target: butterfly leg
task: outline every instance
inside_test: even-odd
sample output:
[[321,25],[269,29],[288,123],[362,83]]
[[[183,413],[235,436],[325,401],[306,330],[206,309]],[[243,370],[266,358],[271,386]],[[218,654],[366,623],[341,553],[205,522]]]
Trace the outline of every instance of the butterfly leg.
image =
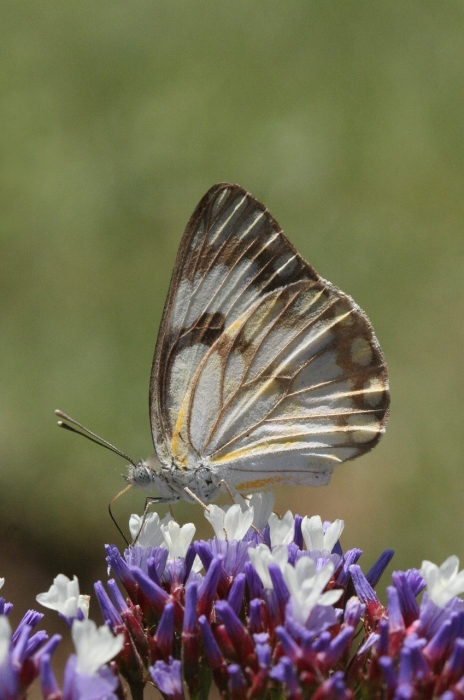
[[206,512],[209,512],[210,509],[208,507],[192,490],[187,487],[184,487],[185,492],[187,493],[189,497],[196,501],[199,505],[201,505]]
[[[145,505],[141,524],[134,540],[131,545],[132,546],[136,545],[145,524],[146,518],[148,514],[148,511],[151,505],[166,504],[170,504],[173,498],[153,497],[148,496],[145,500]],[[171,513],[172,516],[172,510]]]
[[[219,486],[223,485],[227,491],[234,505],[236,503],[234,495],[230,487],[227,482],[223,479],[219,482]],[[250,496],[242,494],[238,492],[241,497],[246,501],[248,502],[250,500]]]
[[235,504],[235,498],[230,487],[227,482],[223,479],[219,482],[219,486],[224,486],[228,493],[231,499],[233,504]]

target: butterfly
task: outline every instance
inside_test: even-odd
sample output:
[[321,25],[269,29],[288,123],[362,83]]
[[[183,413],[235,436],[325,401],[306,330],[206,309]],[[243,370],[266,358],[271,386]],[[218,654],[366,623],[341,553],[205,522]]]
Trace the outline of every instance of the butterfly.
[[151,371],[149,398],[151,424],[156,455],[128,467],[127,483],[158,492],[157,502],[170,503],[180,499],[192,500],[189,491],[206,503],[215,499],[223,481],[239,490],[251,491],[281,484],[319,486],[329,482],[334,466],[373,449],[384,432],[389,403],[388,375],[384,357],[367,316],[350,297],[322,278],[296,251],[266,207],[240,186],[220,182],[208,190],[192,214],[180,244],[163,313]]
[[[159,493],[149,501],[170,504],[180,499],[213,502],[223,485],[248,492],[282,484],[319,486],[329,483],[334,466],[372,450],[384,432],[389,406],[388,376],[384,357],[367,316],[350,297],[324,279],[298,254],[266,207],[240,186],[220,182],[208,190],[192,214],[181,241],[160,326],[150,377],[149,404],[155,455],[137,463],[84,427],[85,432],[130,461],[125,478],[129,485]],[[83,429],[82,425],[57,410],[58,415]]]

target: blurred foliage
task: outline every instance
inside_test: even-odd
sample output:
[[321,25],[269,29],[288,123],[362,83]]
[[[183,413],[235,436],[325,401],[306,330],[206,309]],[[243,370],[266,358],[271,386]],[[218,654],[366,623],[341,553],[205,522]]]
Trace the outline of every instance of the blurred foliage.
[[[322,275],[353,296],[370,317],[389,363],[392,394],[391,417],[385,438],[371,455],[341,467],[325,490],[283,488],[277,494],[277,509],[346,519],[343,545],[363,547],[365,567],[387,546],[397,549],[396,567],[419,565],[423,557],[441,562],[449,553],[463,554],[464,290],[464,121],[464,5],[456,1],[275,2],[271,0],[212,2],[43,0],[39,2],[4,0],[0,6],[0,175],[1,181],[0,342],[0,523],[3,558],[17,548],[50,572],[86,575],[101,561],[104,541],[119,541],[105,506],[122,486],[120,458],[55,428],[53,410],[60,407],[137,459],[152,452],[147,406],[148,380],[157,329],[179,240],[188,217],[207,188],[220,180],[240,182],[267,205],[298,249]],[[143,509],[142,493],[119,500],[115,508],[124,524],[130,512]],[[178,519],[194,519],[205,535],[208,531],[198,507],[176,506]]]

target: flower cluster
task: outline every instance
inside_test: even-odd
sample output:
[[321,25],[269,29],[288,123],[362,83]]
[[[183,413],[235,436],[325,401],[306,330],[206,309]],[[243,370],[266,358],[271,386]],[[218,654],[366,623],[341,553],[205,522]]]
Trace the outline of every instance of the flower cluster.
[[[88,596],[79,596],[78,580],[71,581],[61,574],[47,593],[36,597],[43,604],[59,611],[71,628],[76,654],[71,656],[66,665],[62,692],[60,689],[51,666],[51,658],[62,637],[56,634],[49,639],[45,631],[32,632],[44,616],[32,610],[27,612],[14,632],[7,618],[13,606],[0,597],[0,700],[21,700],[27,697],[27,691],[34,680],[40,676],[43,698],[47,700],[117,700],[117,691],[120,687],[119,675],[116,667],[111,668],[106,665],[123,647],[123,635],[115,636],[107,626],[97,627],[93,621],[86,619],[79,603],[88,611]],[[0,579],[0,589],[5,580]]]
[[319,516],[303,518],[288,511],[282,518],[273,512],[273,494],[256,494],[227,507],[208,506],[204,514],[215,532],[211,539],[193,541],[195,527],[191,524],[180,525],[170,516],[131,517],[130,528],[134,543],[122,553],[113,544],[106,547],[107,561],[114,578],[95,584],[95,592],[106,624],[99,628],[88,619],[89,599],[79,594],[78,582],[59,575],[48,592],[38,596],[37,601],[58,611],[70,627],[77,653],[68,660],[61,691],[51,669],[51,656],[59,641],[58,635],[49,640],[44,632],[31,632],[42,616],[30,611],[12,634],[7,618],[10,606],[0,599],[0,700],[25,698],[28,686],[39,675],[45,700],[109,700],[128,697],[120,678],[124,678],[134,700],[140,700],[148,683],[157,687],[166,700],[206,698],[213,683],[223,698],[234,700],[278,698],[326,700],[376,699],[383,700],[464,698],[464,602],[456,596],[464,591],[464,575],[455,556],[439,567],[425,560],[420,568],[392,573],[392,585],[387,587],[387,604],[383,606],[374,589],[394,553],[387,549],[366,574],[359,565],[361,549],[342,550],[339,540],[344,524],[341,520],[323,524]]

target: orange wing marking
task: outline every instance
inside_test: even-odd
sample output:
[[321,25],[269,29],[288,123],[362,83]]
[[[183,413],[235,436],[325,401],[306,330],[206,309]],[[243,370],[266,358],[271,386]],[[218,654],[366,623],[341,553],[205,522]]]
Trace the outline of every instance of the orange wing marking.
[[279,476],[275,476],[267,478],[244,482],[238,485],[236,489],[241,490],[254,489],[263,488],[270,485],[279,483],[283,481],[283,477]]

